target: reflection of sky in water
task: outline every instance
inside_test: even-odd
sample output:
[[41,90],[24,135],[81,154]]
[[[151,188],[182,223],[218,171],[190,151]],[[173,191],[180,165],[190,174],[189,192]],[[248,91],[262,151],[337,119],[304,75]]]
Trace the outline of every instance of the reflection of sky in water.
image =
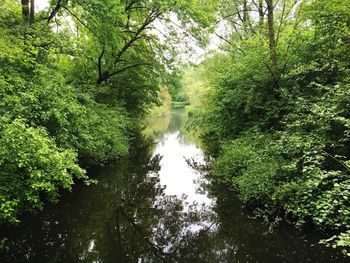
[[175,195],[179,196],[186,195],[188,203],[193,203],[193,202],[210,204],[211,200],[205,195],[197,192],[198,187],[196,183],[199,179],[200,176],[187,164],[186,159],[192,158],[199,163],[204,162],[202,151],[193,144],[185,143],[179,131],[165,133],[157,142],[157,144],[154,153],[162,156],[161,163],[160,161],[161,169],[159,173],[160,180],[160,184],[166,186],[165,190],[165,194],[170,195]]
[[[166,116],[164,120],[158,119],[153,122],[156,127],[150,126],[149,132],[157,143],[151,144],[151,140],[144,140],[140,137],[136,144],[135,154],[108,166],[90,170],[90,174],[99,179],[99,184],[91,186],[76,185],[74,191],[63,196],[58,204],[46,206],[44,211],[24,219],[21,225],[7,228],[0,227],[0,240],[2,235],[8,237],[8,249],[0,251],[1,263],[24,262],[85,262],[89,263],[130,262],[228,263],[233,262],[317,262],[324,263],[349,261],[315,244],[306,243],[303,236],[297,235],[284,227],[268,235],[268,226],[249,217],[242,208],[242,204],[233,193],[223,184],[208,184],[202,174],[194,172],[185,159],[193,159],[199,163],[204,162],[201,150],[188,140],[188,134],[183,130],[187,115],[184,111],[174,111],[172,116]],[[187,195],[188,204],[184,204],[182,195]],[[214,204],[208,205],[210,201],[208,195],[212,197]],[[160,185],[166,186],[165,192]]]
[[[208,198],[207,193],[202,190],[199,183],[204,180],[201,175],[190,167],[186,160],[190,159],[200,163],[204,163],[203,151],[194,144],[185,140],[182,131],[187,118],[186,113],[182,111],[174,111],[169,122],[168,126],[162,133],[155,136],[156,144],[153,155],[161,155],[159,177],[161,186],[165,186],[164,193],[170,196],[176,196],[181,199],[185,198],[183,201],[184,211],[191,211],[191,204],[198,204],[194,210],[199,210],[203,209],[209,212],[212,204],[213,200]],[[214,227],[212,220],[204,220],[201,222],[195,222],[183,227],[182,231],[178,235],[177,239],[180,240],[185,236],[188,231],[194,233],[209,227]],[[166,251],[170,250],[176,245],[171,242],[163,249]],[[162,227],[160,221],[158,227]]]

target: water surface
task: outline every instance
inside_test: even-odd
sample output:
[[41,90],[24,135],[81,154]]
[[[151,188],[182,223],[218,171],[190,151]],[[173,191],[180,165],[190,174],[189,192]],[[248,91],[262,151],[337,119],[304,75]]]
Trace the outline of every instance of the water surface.
[[152,139],[136,138],[134,147],[129,157],[102,168],[89,170],[90,176],[98,178],[100,184],[93,186],[76,185],[71,193],[65,192],[57,205],[47,205],[44,211],[36,215],[25,216],[18,227],[1,227],[0,236],[8,238],[5,247],[0,253],[0,262],[190,262],[326,262],[348,262],[345,258],[333,251],[317,244],[317,238],[310,235],[301,235],[288,226],[282,226],[271,233],[263,222],[251,218],[233,192],[223,185],[210,183],[187,164],[186,159],[194,158],[197,162],[204,162],[203,154],[191,138],[184,130],[186,115],[183,111],[175,111],[172,115],[151,121],[146,133]]

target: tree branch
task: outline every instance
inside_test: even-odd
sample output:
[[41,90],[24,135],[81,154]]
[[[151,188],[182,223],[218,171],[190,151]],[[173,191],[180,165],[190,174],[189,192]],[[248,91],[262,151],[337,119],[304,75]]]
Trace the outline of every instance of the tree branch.
[[138,64],[134,64],[123,68],[116,71],[113,71],[115,72],[109,74],[108,77],[110,77],[114,75],[116,75],[125,71],[132,68],[142,66],[152,66],[152,64],[148,63],[136,63]]
[[[172,253],[168,253],[163,250],[164,248],[150,241],[146,234],[142,228],[141,226],[134,222],[134,219],[127,215],[127,213],[121,208],[123,207],[119,207],[120,214],[131,224],[136,231],[142,238],[150,247],[153,251],[154,255],[161,259],[163,261],[168,258],[170,257],[171,258],[177,262],[177,258]],[[170,259],[166,260],[169,261],[169,260]]]
[[95,32],[87,25],[77,16],[72,12],[65,6],[61,5],[61,7],[65,9],[66,11],[76,19],[77,19],[79,23],[80,23],[90,31],[93,33]]
[[111,77],[115,75],[119,74],[127,70],[135,67],[144,66],[152,66],[152,64],[148,63],[138,63],[136,64],[130,65],[123,68],[115,71],[111,73],[105,72],[101,73],[97,82],[97,84],[101,84],[102,82],[106,81]]
[[105,48],[103,46],[103,49],[98,59],[98,69],[99,79],[102,79],[102,59],[105,52]]
[[58,1],[54,9],[52,10],[48,19],[48,23],[55,17],[61,6],[61,4],[62,0],[58,0]]
[[126,42],[122,49],[120,50],[115,59],[115,64],[119,62],[125,52],[132,46],[134,42],[138,40],[140,37],[139,35],[146,29],[148,25],[152,23],[160,14],[159,10],[152,10],[148,16],[140,27],[130,39],[130,40]]

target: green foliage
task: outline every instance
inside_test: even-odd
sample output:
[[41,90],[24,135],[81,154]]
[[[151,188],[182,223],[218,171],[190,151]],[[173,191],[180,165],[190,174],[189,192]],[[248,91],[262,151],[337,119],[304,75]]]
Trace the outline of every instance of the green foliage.
[[[23,58],[19,62],[32,61],[33,67],[29,73],[21,68],[16,61],[12,63],[9,57],[18,55],[10,51],[3,57],[3,61],[7,59],[7,68],[13,74],[5,75],[0,85],[2,95],[0,112],[12,120],[19,118],[25,119],[27,123],[35,127],[45,127],[49,135],[54,138],[57,144],[61,147],[75,150],[79,153],[79,158],[87,163],[100,163],[117,156],[126,154],[128,150],[127,127],[130,123],[123,108],[116,106],[112,107],[95,102],[90,94],[84,94],[77,88],[68,84],[58,70],[59,64],[47,63],[49,56],[42,62],[37,55],[21,50]],[[26,40],[26,46],[34,45],[30,40]],[[41,44],[40,39],[36,39],[35,42]],[[20,40],[16,42],[21,44]]]
[[56,201],[59,194],[59,188],[70,189],[73,182],[73,177],[85,178],[85,171],[76,164],[76,153],[71,150],[62,150],[58,148],[53,140],[48,138],[44,129],[38,129],[27,126],[23,121],[18,119],[8,123],[6,119],[2,119],[0,131],[0,193],[1,204],[0,209],[0,222],[16,222],[18,215],[25,211],[34,211],[43,207],[43,196],[50,201]]
[[169,93],[169,89],[168,88],[163,86],[164,87],[161,87],[158,93],[158,103],[151,107],[148,114],[148,117],[152,117],[150,118],[157,117],[166,116],[171,114],[172,98]]
[[[213,175],[222,178],[238,190],[243,200],[254,207],[258,213],[271,217],[283,217],[299,227],[311,225],[331,237],[321,242],[343,249],[349,256],[350,203],[349,198],[349,162],[350,158],[349,137],[350,132],[349,69],[349,1],[309,1],[302,4],[293,19],[280,19],[284,15],[276,8],[276,27],[279,31],[277,41],[278,73],[277,84],[276,78],[269,69],[269,46],[264,25],[256,32],[241,32],[241,39],[233,41],[226,59],[211,71],[206,71],[211,88],[207,93],[209,103],[203,104],[205,110],[199,111],[198,126],[205,126],[204,140],[207,151],[215,157]],[[205,63],[215,64],[209,60]],[[288,5],[292,1],[285,1]]]
[[[245,48],[243,54],[237,54],[238,50],[234,50],[230,56],[223,57],[219,55],[207,61],[202,76],[208,76],[209,74],[207,88],[202,87],[204,94],[201,104],[206,106],[206,110],[198,120],[206,127],[206,132],[205,136],[208,140],[207,149],[215,156],[220,150],[220,144],[228,139],[235,139],[242,133],[248,130],[269,130],[276,122],[280,115],[281,105],[280,101],[275,101],[276,93],[272,88],[272,80],[267,66],[268,60],[268,48],[264,42],[262,36],[254,36],[243,41],[242,44]],[[195,94],[202,94],[198,92]]]
[[240,191],[243,200],[252,204],[262,206],[268,204],[268,203],[278,184],[280,174],[279,172],[282,161],[278,160],[277,156],[275,156],[275,148],[273,144],[273,140],[271,136],[267,136],[260,134],[251,134],[253,135],[243,136],[224,145],[221,155],[216,159],[213,170],[214,175],[218,176],[222,176]]
[[[154,22],[172,28],[171,15],[176,16],[182,25],[190,25],[187,29],[191,30],[196,38],[202,38],[203,34],[198,33],[203,26],[208,27],[210,22],[214,20],[214,11],[216,4],[211,1],[179,1],[167,0],[151,1],[98,0],[94,1],[68,1],[67,8],[61,8],[60,13],[68,15],[74,14],[72,18],[76,23],[77,37],[73,36],[76,47],[73,51],[79,55],[68,61],[68,70],[75,74],[67,73],[79,77],[72,82],[91,92],[98,102],[112,105],[121,103],[133,116],[145,114],[149,104],[156,103],[159,87],[165,85],[169,87],[173,96],[176,92],[177,86],[176,73],[170,75],[168,70],[172,68],[172,63],[176,58],[176,48],[172,45],[182,40],[176,40],[177,34],[175,30],[169,36],[156,33]],[[96,90],[96,81],[100,88]]]
[[68,66],[73,67],[71,63],[72,59],[65,52],[72,52],[66,46],[72,44],[68,33],[64,31],[54,33],[45,21],[40,21],[30,26],[23,22],[19,6],[6,1],[0,16],[0,62],[2,66],[0,70],[0,131],[1,149],[0,153],[1,167],[1,186],[0,190],[1,202],[0,219],[1,223],[16,223],[23,212],[33,212],[42,208],[45,201],[57,201],[60,189],[70,189],[75,178],[83,178],[86,183],[92,183],[85,176],[85,171],[76,163],[89,164],[100,164],[109,160],[128,153],[129,143],[128,134],[135,126],[128,116],[126,109],[116,103],[112,106],[98,103],[90,92],[84,91],[72,81],[73,73]]
[[349,87],[345,78],[342,83],[331,87],[326,87],[312,83],[315,91],[311,99],[299,98],[294,105],[295,109],[292,113],[288,114],[285,121],[286,131],[281,134],[281,148],[290,166],[294,171],[295,177],[283,184],[276,194],[276,200],[284,206],[288,215],[300,226],[310,222],[320,229],[333,231],[339,234],[335,236],[341,240],[349,229],[350,202],[348,201],[349,193],[349,170],[347,164],[349,157],[349,110],[348,97]]
[[343,248],[342,252],[348,256],[350,256],[350,253],[349,253],[347,248],[350,246],[350,232],[349,230],[345,232],[337,236],[337,235],[331,237],[331,238],[324,240],[321,241],[321,243],[328,245],[326,246],[331,246],[334,248]]
[[[85,179],[83,168],[79,166],[98,165],[127,154],[134,132],[139,130],[141,117],[145,115],[149,106],[158,103],[158,90],[167,79],[174,55],[170,50],[168,41],[162,42],[154,30],[155,21],[170,22],[170,13],[176,13],[181,22],[191,24],[194,33],[200,38],[199,29],[203,26],[207,27],[214,18],[215,3],[211,3],[205,9],[201,1],[176,1],[171,0],[141,1],[107,0],[79,1],[73,0],[51,1],[52,9],[56,7],[55,12],[43,11],[35,13],[35,21],[23,16],[20,1],[4,0],[0,8],[0,166],[0,196],[1,202],[0,223],[16,222],[22,213],[27,211],[32,212],[42,208],[44,200],[53,201],[57,200],[60,189],[70,189],[75,178],[84,178],[86,183],[92,182]],[[171,102],[168,92],[161,92],[162,98],[169,108]],[[173,81],[176,86],[176,77]]]
[[87,109],[87,111],[83,119],[80,119],[76,126],[77,132],[75,139],[76,140],[69,143],[77,150],[81,160],[88,164],[95,164],[93,165],[104,163],[114,158],[126,155],[129,151],[129,142],[128,133],[135,129],[136,125],[130,120],[126,116],[125,110],[107,106],[106,105],[92,104]]
[[203,64],[193,68],[187,68],[182,71],[184,71],[183,76],[181,81],[181,85],[183,88],[183,92],[188,99],[189,104],[193,106],[194,107],[198,107],[203,104],[205,104],[205,95],[208,91],[209,89],[209,85],[204,76],[206,68],[204,64]]

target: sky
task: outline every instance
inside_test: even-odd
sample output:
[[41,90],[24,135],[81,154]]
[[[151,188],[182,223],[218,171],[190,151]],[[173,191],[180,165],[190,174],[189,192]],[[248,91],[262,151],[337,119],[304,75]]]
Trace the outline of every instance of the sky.
[[35,3],[36,10],[40,10],[39,11],[47,8],[48,6],[49,8],[49,0],[36,0]]

